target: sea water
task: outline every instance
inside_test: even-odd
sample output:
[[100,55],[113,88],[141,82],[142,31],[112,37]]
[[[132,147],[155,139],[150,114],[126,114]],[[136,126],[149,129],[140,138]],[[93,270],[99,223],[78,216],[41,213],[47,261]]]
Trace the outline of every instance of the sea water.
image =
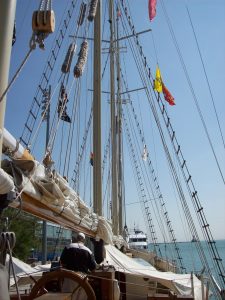
[[[193,271],[194,273],[199,274],[203,271],[203,267],[196,248],[194,244],[196,243],[194,242],[179,242],[177,244],[179,248],[180,254],[182,258],[183,265],[186,269],[186,272],[189,273]],[[218,282],[218,278],[217,269],[214,269],[214,266],[212,261],[208,252],[208,249],[207,242],[203,241],[202,240],[201,244],[205,254],[210,269],[213,275],[216,279]],[[219,255],[219,256],[222,260],[222,264],[224,269],[225,269],[225,240],[216,240],[216,247],[218,251]],[[169,258],[170,256],[170,252],[171,244],[159,244],[161,253],[164,258]],[[152,252],[153,248],[151,244],[150,245],[149,243],[149,248]],[[211,300],[215,299],[214,297],[210,297]]]

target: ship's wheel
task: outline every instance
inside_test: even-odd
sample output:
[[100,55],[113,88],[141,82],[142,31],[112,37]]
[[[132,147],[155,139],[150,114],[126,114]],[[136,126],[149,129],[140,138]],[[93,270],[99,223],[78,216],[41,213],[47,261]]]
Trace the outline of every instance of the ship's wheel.
[[68,279],[73,282],[75,287],[71,290],[70,289],[71,295],[71,299],[73,299],[73,294],[75,297],[76,291],[77,293],[80,289],[81,290],[86,294],[86,299],[91,300],[96,300],[96,297],[94,292],[91,286],[88,281],[87,275],[85,274],[78,273],[68,270],[62,269],[58,269],[60,270],[53,271],[43,275],[32,288],[29,299],[32,300],[40,296],[49,292],[48,287],[49,283],[57,281],[61,287],[65,281],[65,279]]

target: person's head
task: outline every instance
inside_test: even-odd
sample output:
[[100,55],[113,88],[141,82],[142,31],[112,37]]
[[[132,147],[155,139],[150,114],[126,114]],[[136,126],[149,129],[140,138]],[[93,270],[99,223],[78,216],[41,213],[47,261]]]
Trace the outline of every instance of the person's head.
[[79,234],[78,232],[77,239],[78,243],[79,241],[84,243],[85,241],[85,235],[84,234],[80,232]]

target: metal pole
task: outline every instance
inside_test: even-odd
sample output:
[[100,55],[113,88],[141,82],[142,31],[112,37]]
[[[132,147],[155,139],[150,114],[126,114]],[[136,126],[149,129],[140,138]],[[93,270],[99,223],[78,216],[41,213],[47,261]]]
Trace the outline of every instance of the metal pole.
[[209,282],[207,279],[206,288],[206,292],[205,299],[208,300],[209,300]]
[[93,84],[94,86],[93,99],[93,200],[94,212],[98,214],[98,215],[102,215],[102,188],[101,165],[101,0],[98,1],[97,12],[94,21],[94,65],[93,76],[94,80]]
[[192,293],[192,297],[195,298],[194,289],[194,285],[193,272],[191,272],[191,287]]
[[[47,223],[44,219],[42,225],[42,264],[46,264],[47,260]],[[51,90],[51,86],[49,86],[49,88],[46,101],[47,108],[46,115],[46,151],[47,151],[49,139],[50,118],[50,108]]]
[[[12,45],[13,30],[14,26],[16,6],[16,0],[7,0],[3,1],[0,1],[0,97],[4,92],[7,87],[8,83],[9,71],[10,65],[10,61]],[[5,95],[0,103],[0,167],[1,165],[2,147],[3,139],[3,135],[4,121],[6,105],[6,97]]]
[[202,299],[203,300],[205,299],[204,294],[204,279],[203,275],[200,275],[201,285]]

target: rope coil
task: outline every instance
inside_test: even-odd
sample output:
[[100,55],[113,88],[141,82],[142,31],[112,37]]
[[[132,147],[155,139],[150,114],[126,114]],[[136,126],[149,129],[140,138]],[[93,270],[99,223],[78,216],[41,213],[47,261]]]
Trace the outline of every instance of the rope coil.
[[88,19],[91,23],[94,19],[97,11],[98,0],[92,0],[90,4],[88,18]]
[[81,26],[83,23],[86,11],[87,5],[88,4],[82,3],[80,9],[80,13],[77,24],[79,25],[77,26]]
[[65,59],[61,68],[62,73],[66,74],[67,73],[70,71],[71,64],[72,62],[73,56],[76,50],[76,45],[75,43],[71,43],[68,49],[67,53],[65,57]]
[[76,66],[74,68],[74,77],[77,78],[81,76],[84,70],[85,65],[87,60],[88,50],[88,44],[87,40],[83,40],[85,41],[81,44],[81,48],[79,54],[79,55]]

